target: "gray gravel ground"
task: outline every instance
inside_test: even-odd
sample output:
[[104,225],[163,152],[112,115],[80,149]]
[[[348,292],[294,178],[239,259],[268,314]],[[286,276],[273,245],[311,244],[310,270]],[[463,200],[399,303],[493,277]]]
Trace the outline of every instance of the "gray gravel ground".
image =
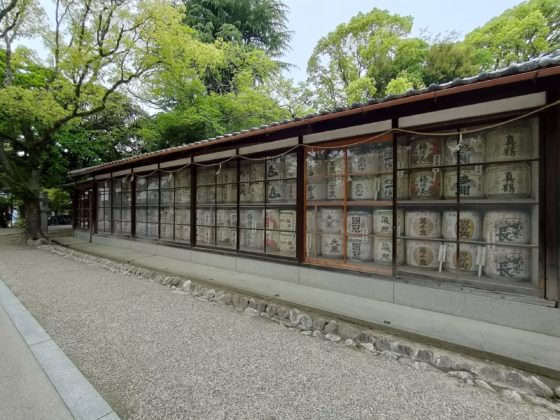
[[419,371],[399,363],[292,331],[271,321],[237,312],[230,306],[198,301],[190,296],[177,294],[151,281],[109,272],[96,265],[78,262],[38,249],[16,245],[14,237],[0,238],[0,276],[122,418],[141,419],[339,419],[343,418],[408,419],[560,419],[550,411],[521,402],[509,401],[495,393],[462,384],[438,371]]

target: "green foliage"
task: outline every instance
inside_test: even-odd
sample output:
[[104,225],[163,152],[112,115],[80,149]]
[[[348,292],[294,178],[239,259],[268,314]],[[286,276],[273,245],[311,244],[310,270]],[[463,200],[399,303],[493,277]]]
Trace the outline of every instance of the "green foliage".
[[197,30],[201,39],[206,42],[211,43],[219,39],[230,42],[239,43],[265,51],[271,57],[279,56],[288,49],[291,34],[287,29],[287,17],[288,9],[285,4],[278,0],[183,0],[186,7],[185,24]]
[[55,214],[59,214],[64,212],[70,209],[72,201],[69,193],[63,189],[57,188],[47,188],[45,190],[49,203],[49,207]]
[[476,61],[483,70],[492,70],[507,66],[512,63],[525,61],[534,58],[543,53],[550,52],[560,48],[560,2],[553,0],[531,0],[507,10],[481,27],[474,30],[465,37],[465,44],[473,48]]
[[405,76],[400,76],[391,80],[388,84],[386,90],[386,95],[398,95],[404,93],[409,90],[413,88],[413,83]]
[[430,46],[426,59],[426,64],[423,76],[423,79],[426,85],[441,83],[459,78],[467,77],[478,73],[479,67],[474,61],[474,51],[472,47],[462,42],[455,42],[446,38],[445,40],[439,40]]

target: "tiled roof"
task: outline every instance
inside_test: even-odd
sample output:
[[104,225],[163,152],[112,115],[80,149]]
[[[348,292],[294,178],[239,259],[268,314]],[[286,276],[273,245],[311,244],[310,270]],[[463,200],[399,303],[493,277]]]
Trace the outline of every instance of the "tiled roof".
[[301,121],[308,120],[327,115],[334,115],[348,110],[355,109],[428,93],[500,78],[529,72],[551,67],[560,66],[560,49],[555,52],[527,62],[511,65],[505,68],[494,71],[484,72],[472,77],[462,78],[440,84],[434,84],[421,89],[412,89],[400,95],[389,95],[381,99],[372,99],[364,103],[354,103],[347,107],[340,107],[330,111],[324,111],[288,120],[284,120],[211,138],[143,154],[72,171],[68,174],[74,177],[92,172],[97,172],[105,167],[112,167],[133,162],[139,162],[159,155],[182,151],[228,138],[240,136],[246,137],[246,133],[258,134],[271,127],[277,127]]

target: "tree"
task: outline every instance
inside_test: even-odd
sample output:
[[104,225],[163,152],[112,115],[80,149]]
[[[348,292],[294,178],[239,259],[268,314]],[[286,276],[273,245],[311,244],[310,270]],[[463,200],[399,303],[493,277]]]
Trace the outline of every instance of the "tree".
[[184,0],[186,7],[186,14],[185,23],[198,31],[202,40],[211,43],[218,39],[242,44],[263,50],[271,57],[278,57],[288,49],[291,35],[287,28],[287,18],[288,8],[282,1],[276,0]]
[[44,81],[44,86],[31,89],[14,85],[0,89],[0,179],[24,202],[26,223],[26,235],[35,239],[43,235],[40,229],[39,199],[46,158],[62,129],[77,124],[81,120],[98,114],[104,110],[111,97],[133,81],[149,76],[157,70],[178,62],[192,65],[198,60],[193,51],[199,52],[202,48],[189,31],[181,22],[183,11],[169,4],[155,0],[138,1],[124,0],[110,2],[99,0],[56,0],[53,28],[45,37],[45,43],[50,55],[50,66],[53,75]]
[[427,55],[423,78],[425,85],[442,83],[456,79],[474,75],[479,72],[479,67],[475,61],[473,48],[463,42],[455,41],[449,38],[438,40],[430,46]]
[[318,109],[333,108],[347,105],[352,102],[364,101],[372,97],[385,95],[386,85],[403,70],[420,63],[427,44],[421,40],[408,37],[412,27],[413,19],[409,16],[394,15],[385,10],[375,8],[367,13],[360,13],[347,23],[341,24],[333,31],[319,40],[308,62],[308,80],[317,93],[316,104]]
[[505,11],[481,27],[474,30],[465,37],[465,43],[475,51],[475,58],[482,70],[493,70],[507,66],[512,63],[530,60],[544,53],[550,52],[560,48],[560,3],[555,0],[530,0]]

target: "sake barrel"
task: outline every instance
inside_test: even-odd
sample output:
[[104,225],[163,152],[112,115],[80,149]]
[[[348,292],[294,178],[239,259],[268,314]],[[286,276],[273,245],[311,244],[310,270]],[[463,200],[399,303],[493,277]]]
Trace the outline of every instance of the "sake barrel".
[[508,164],[490,165],[486,167],[484,187],[487,198],[505,199],[512,199],[527,198],[531,196],[531,170],[529,165],[524,163],[518,163],[514,164]]
[[199,185],[213,185],[215,182],[216,173],[216,169],[202,169],[197,171],[197,180],[196,184]]
[[486,256],[484,270],[485,274],[490,277],[495,278],[513,281],[528,281],[531,277],[531,250],[528,248],[519,248],[503,246],[486,246]]
[[237,181],[237,173],[236,168],[229,167],[225,167],[225,168],[220,169],[217,175],[217,182],[220,184],[227,184],[236,183]]
[[486,133],[486,161],[490,162],[499,161],[509,161],[514,160],[529,159],[533,157],[532,138],[532,133],[531,126],[526,123],[510,124],[497,128]]
[[[397,168],[408,168],[410,165],[410,146],[401,144],[400,144],[398,145],[397,146]],[[392,170],[392,166],[391,168],[388,170]]]
[[331,151],[327,154],[327,163],[326,161],[327,169],[327,175],[331,176],[336,175],[342,175],[345,169],[344,158],[344,152],[339,150]]
[[[393,209],[375,209],[373,212],[372,222],[373,226],[373,234],[377,236],[391,236],[393,227]],[[397,213],[397,235],[404,235],[404,215],[402,210],[398,208]]]
[[410,167],[412,168],[438,166],[442,164],[442,138],[420,138],[411,141],[410,146],[411,146],[410,155]]
[[175,211],[175,224],[178,225],[190,224],[190,210],[188,209],[183,209],[177,208]]
[[420,171],[411,171],[410,176],[410,191],[409,195],[411,200],[436,200],[441,198],[442,193],[441,172],[429,170],[422,170]]
[[263,182],[252,182],[249,186],[249,195],[248,197],[250,202],[255,202],[259,203],[264,202],[265,192],[265,183]]
[[239,186],[239,192],[240,202],[244,202],[245,203],[250,201],[250,183],[240,183]]
[[312,210],[307,210],[306,213],[306,230],[312,232],[318,231],[318,227],[316,225],[316,212]]
[[459,180],[457,180],[457,169],[447,169],[444,171],[443,194],[445,199],[453,199],[457,197],[457,192],[459,192],[461,198],[484,198],[484,179],[482,166],[478,166],[475,168],[470,167],[461,168],[460,173]]
[[272,202],[281,202],[286,201],[285,192],[285,186],[284,181],[269,181],[267,184],[267,201]]
[[379,168],[380,172],[391,172],[393,169],[393,146],[390,144],[381,147],[379,153],[380,153],[379,160]]
[[379,171],[379,155],[373,151],[356,151],[349,155],[349,172],[354,175],[366,175],[374,173]]
[[444,269],[448,271],[456,271],[463,274],[474,274],[478,272],[478,267],[476,264],[477,260],[478,246],[470,244],[460,244],[459,249],[456,243],[446,243],[446,258],[443,265]]
[[280,210],[279,215],[280,219],[279,226],[281,231],[296,231],[296,210]]
[[327,200],[340,200],[344,199],[345,195],[345,191],[346,185],[345,179],[342,177],[330,177],[327,181]]
[[[163,224],[161,224],[161,239],[169,240],[173,240],[173,225]],[[126,232],[124,228],[124,222],[123,225],[123,231]]]
[[476,241],[480,240],[482,236],[482,222],[480,212],[469,210],[461,210],[460,215],[460,219],[457,223],[457,211],[444,211],[442,215],[442,234],[445,239],[457,239],[457,226],[459,230],[459,236],[461,240]]
[[196,197],[197,203],[201,203],[202,204],[207,203],[209,202],[208,193],[209,192],[208,187],[197,187],[196,190]]
[[427,269],[439,269],[439,250],[441,243],[434,241],[429,241],[407,240],[406,243],[406,262],[409,266]]
[[284,178],[285,176],[285,172],[284,161],[282,157],[275,158],[266,160],[266,175],[267,179],[271,180],[275,179]]
[[267,230],[265,235],[265,239],[267,251],[279,251],[280,233],[279,231],[273,231]]
[[196,238],[197,244],[206,245],[213,245],[214,243],[214,229],[213,227],[205,226],[197,226],[196,229]]
[[307,163],[307,177],[322,177],[326,176],[327,168],[325,156],[324,152],[309,152],[306,159]]
[[217,187],[221,189],[221,197],[218,195],[219,198],[221,198],[221,202],[228,203],[235,203],[237,200],[237,184],[226,184],[221,186]]
[[289,179],[284,181],[284,186],[285,202],[295,202],[297,199],[297,184],[295,179]]
[[414,237],[437,238],[441,237],[441,215],[439,212],[429,211],[407,211],[405,215],[405,230],[406,236]]
[[307,200],[325,200],[327,197],[327,184],[325,180],[321,179],[322,180],[314,181],[308,180],[307,185]]
[[183,241],[190,242],[190,226],[186,225],[175,225],[175,241]]
[[267,230],[279,230],[280,226],[280,213],[278,209],[268,209],[266,210],[265,219],[265,226]]
[[196,212],[196,224],[199,225],[214,225],[214,212],[208,209],[197,209]]
[[[393,248],[393,240],[389,237],[379,236],[375,236],[373,240],[373,259],[375,263],[382,264],[391,264],[393,260],[392,258]],[[403,264],[405,252],[404,251],[404,241],[401,239],[397,239],[397,264],[399,265]]]
[[265,179],[265,164],[263,163],[254,163],[250,165],[250,177],[251,181],[260,181]]
[[343,254],[343,243],[341,234],[328,234],[323,233],[321,236],[321,256],[328,258],[342,258]]
[[263,210],[259,209],[244,209],[240,211],[240,227],[244,228],[253,229],[262,229],[264,221],[263,220]]
[[378,182],[379,192],[376,199],[383,200],[393,200],[393,174],[386,174],[378,177]]
[[[372,230],[372,214],[368,212],[358,211],[352,211],[347,213],[347,232],[349,236],[354,235],[369,235]],[[365,236],[363,240],[368,240]],[[358,240],[358,237],[353,239]]]
[[367,200],[375,199],[376,197],[378,178],[371,176],[352,176],[351,181],[351,200],[362,200],[369,199]]
[[312,257],[316,257],[317,255],[317,247],[318,239],[320,235],[318,233],[309,231],[307,232],[306,233],[306,256]]
[[228,247],[235,247],[237,243],[237,233],[236,229],[221,227],[217,227],[216,230],[217,244],[221,246]]
[[347,250],[346,255],[348,260],[354,262],[368,262],[373,260],[373,255],[372,242],[371,238],[366,237],[365,241],[359,238],[348,237],[347,244]]
[[291,153],[289,154],[288,154],[283,157],[284,161],[284,174],[285,178],[296,178],[298,175],[297,171],[298,167],[297,162],[297,156],[295,153]]
[[342,232],[343,214],[343,210],[340,208],[321,208],[319,211],[319,227],[321,232],[335,233]]
[[251,166],[245,162],[243,162],[240,167],[240,174],[239,178],[240,182],[250,182],[251,180]]
[[484,238],[487,242],[494,243],[516,243],[525,244],[530,243],[531,237],[531,224],[528,212],[517,210],[504,210],[498,211],[487,211],[484,216],[483,231]]
[[240,229],[241,239],[241,243],[243,247],[252,250],[259,250],[263,249],[264,231],[260,230],[252,229]]
[[229,226],[229,209],[218,209],[216,212],[216,225],[219,226]]
[[296,232],[280,232],[279,239],[279,248],[280,252],[293,253],[296,251]]
[[409,198],[409,175],[408,171],[398,170],[397,173],[397,198],[405,200]]
[[460,164],[471,164],[484,162],[485,154],[485,149],[484,134],[473,134],[463,135],[460,145],[458,136],[445,138],[444,143],[444,165],[457,165],[457,151],[459,151],[459,160]]

